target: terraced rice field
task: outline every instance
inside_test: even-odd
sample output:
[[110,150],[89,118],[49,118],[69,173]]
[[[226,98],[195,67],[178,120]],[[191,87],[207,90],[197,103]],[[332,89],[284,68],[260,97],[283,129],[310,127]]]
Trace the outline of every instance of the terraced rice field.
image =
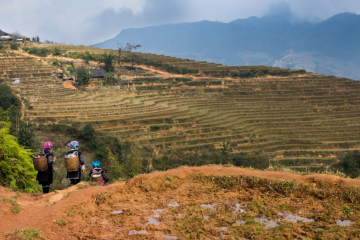
[[[141,146],[153,148],[155,152],[161,154],[169,150],[180,149],[188,151],[220,146],[224,142],[230,142],[233,152],[246,152],[261,151],[272,156],[273,161],[297,170],[317,170],[337,161],[339,154],[351,149],[360,149],[360,82],[347,79],[308,73],[300,75],[294,73],[289,76],[266,76],[254,78],[216,78],[188,76],[182,78],[169,74],[160,74],[155,77],[139,77],[133,80],[133,84],[130,89],[101,88],[82,91],[63,88],[62,81],[51,76],[54,69],[39,60],[13,52],[0,52],[0,78],[6,79],[10,83],[12,77],[21,77],[21,84],[14,87],[22,98],[27,100],[31,108],[26,109],[26,117],[33,123],[49,123],[56,122],[69,123],[73,121],[90,123],[99,131],[118,137],[123,140],[127,139]],[[88,51],[98,53],[100,49],[70,46],[62,46],[70,51]],[[178,62],[192,61],[160,56],[162,60]],[[211,68],[216,64],[193,63]],[[147,59],[156,59],[156,55],[146,54]]]

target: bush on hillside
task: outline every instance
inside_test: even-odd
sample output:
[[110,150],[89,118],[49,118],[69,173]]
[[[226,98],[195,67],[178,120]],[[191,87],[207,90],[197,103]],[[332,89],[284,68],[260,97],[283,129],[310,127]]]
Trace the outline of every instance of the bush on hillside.
[[235,165],[237,166],[246,167],[252,167],[254,168],[263,170],[268,168],[270,165],[270,160],[269,156],[261,153],[256,153],[252,155],[250,155],[246,153],[240,153],[235,155],[233,160]]
[[28,51],[29,54],[35,55],[43,57],[45,57],[50,54],[51,50],[45,48],[41,48],[33,47],[34,48],[30,48]]
[[3,110],[7,110],[8,109],[12,106],[19,107],[21,104],[20,100],[13,94],[11,89],[8,85],[4,84],[0,84],[0,106]]
[[106,72],[113,72],[114,70],[114,65],[113,67],[112,62],[115,57],[116,56],[111,53],[107,54],[108,53],[104,53],[102,56],[102,60],[105,64],[104,68]]
[[98,144],[98,143],[96,139],[96,133],[94,129],[91,124],[86,124],[79,133],[78,136],[78,138],[83,140],[85,141],[85,145],[88,150],[96,149]]
[[13,42],[13,44],[12,42],[10,46],[11,50],[18,50],[18,46],[19,47],[17,43],[15,42]]
[[[10,133],[18,139],[20,145],[24,146],[31,149],[35,149],[36,145],[35,136],[32,125],[20,120],[21,116],[21,103],[17,96],[13,94],[11,88],[6,85],[0,84],[0,109],[8,110],[8,116],[11,123]],[[1,120],[6,120],[5,118]]]
[[77,68],[76,69],[76,74],[77,80],[80,86],[81,85],[87,85],[89,82],[91,78],[92,74],[89,70],[87,70],[83,67],[79,67]]
[[95,131],[91,124],[86,124],[79,133],[78,136],[81,140],[82,139],[86,141],[89,141],[95,138]]
[[35,139],[35,137],[34,130],[32,125],[23,121],[20,121],[19,126],[19,128],[16,135],[19,144],[28,148],[31,149],[35,150],[39,144]]
[[4,44],[0,43],[0,50],[2,50],[4,46],[2,45]]
[[35,179],[36,177],[36,173],[33,167],[32,162],[31,156],[33,153],[32,151],[20,146],[15,137],[9,134],[10,130],[10,123],[5,121],[0,121],[0,184],[11,188],[17,190],[21,190],[31,192],[38,190],[38,185]]
[[136,176],[142,173],[142,162],[141,158],[136,150],[134,150],[129,154],[128,154],[124,160],[123,167],[123,173],[126,178],[131,178]]
[[358,150],[356,150],[352,152],[349,152],[341,159],[339,163],[336,167],[339,170],[352,178],[354,178],[359,177],[360,173],[360,151]]
[[55,47],[53,51],[53,55],[56,56],[62,55],[61,54],[61,50],[57,47]]

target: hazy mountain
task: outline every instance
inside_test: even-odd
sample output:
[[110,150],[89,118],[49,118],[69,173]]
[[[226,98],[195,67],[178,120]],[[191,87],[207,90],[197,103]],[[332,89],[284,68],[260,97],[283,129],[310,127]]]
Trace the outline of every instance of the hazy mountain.
[[317,24],[302,22],[294,20],[291,14],[286,12],[279,15],[269,15],[261,18],[253,17],[246,19],[240,19],[227,23],[205,21],[193,23],[170,24],[136,29],[126,29],[112,39],[93,45],[96,47],[117,49],[118,43],[123,44],[129,43],[142,45],[140,51],[206,61],[222,63],[228,65],[264,65],[297,68],[304,68],[308,71],[351,78],[360,80],[360,59],[358,55],[360,48],[360,15],[345,13],[339,14]]

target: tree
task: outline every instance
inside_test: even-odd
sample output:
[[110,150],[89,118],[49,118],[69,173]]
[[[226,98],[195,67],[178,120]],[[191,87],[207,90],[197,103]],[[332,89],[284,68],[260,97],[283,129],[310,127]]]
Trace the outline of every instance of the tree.
[[36,150],[36,147],[37,143],[35,140],[35,136],[34,131],[32,125],[23,121],[20,121],[20,126],[18,131],[17,134],[18,143],[21,145],[26,147],[30,149]]
[[20,146],[15,137],[9,134],[10,128],[10,123],[7,121],[0,121],[0,185],[8,186],[13,189],[18,190],[23,190],[31,192],[38,190],[38,185],[35,179],[36,173],[32,165],[32,160],[30,156],[34,153],[30,150],[23,148],[25,147]]
[[14,32],[10,34],[12,35],[17,39],[21,39],[25,36],[23,36],[17,31]]
[[39,44],[40,40],[39,36],[35,36],[37,37],[34,37],[30,40],[33,42],[38,42]]
[[90,80],[92,75],[91,71],[87,70],[83,67],[82,66],[77,68],[76,69],[76,74],[77,80],[80,86],[81,85],[87,85],[89,81]]
[[86,124],[80,132],[78,136],[81,140],[82,139],[86,141],[89,141],[95,138],[96,137],[95,135],[95,131],[91,124],[89,123],[90,124]]
[[118,65],[120,68],[121,61],[121,57],[123,49],[123,47],[119,45],[119,42],[118,45]]
[[126,177],[131,178],[142,173],[142,161],[137,151],[136,150],[132,150],[130,154],[127,155],[123,164],[123,172]]
[[[139,44],[133,44],[127,43],[126,47],[124,48],[128,51],[130,51],[130,58],[132,65],[133,68],[135,62],[138,62],[139,58],[136,54],[135,52],[137,48],[143,47]],[[134,49],[134,53],[133,51]]]
[[0,106],[3,110],[7,110],[8,109],[12,106],[19,107],[21,106],[21,103],[19,99],[13,94],[11,89],[8,85],[2,84],[0,84]]
[[106,72],[113,72],[114,70],[114,65],[113,67],[112,62],[115,57],[116,56],[111,53],[107,54],[106,51],[102,56],[102,60],[105,64],[105,67],[104,68]]

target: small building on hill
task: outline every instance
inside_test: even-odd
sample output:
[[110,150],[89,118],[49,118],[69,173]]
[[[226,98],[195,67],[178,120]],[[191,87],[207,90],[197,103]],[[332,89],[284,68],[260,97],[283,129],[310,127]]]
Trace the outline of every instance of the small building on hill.
[[90,69],[85,71],[90,71],[92,74],[92,76],[90,77],[99,79],[101,78],[102,80],[105,76],[106,71],[103,69]]
[[0,41],[11,41],[13,40],[13,36],[12,35],[7,33],[0,30]]

